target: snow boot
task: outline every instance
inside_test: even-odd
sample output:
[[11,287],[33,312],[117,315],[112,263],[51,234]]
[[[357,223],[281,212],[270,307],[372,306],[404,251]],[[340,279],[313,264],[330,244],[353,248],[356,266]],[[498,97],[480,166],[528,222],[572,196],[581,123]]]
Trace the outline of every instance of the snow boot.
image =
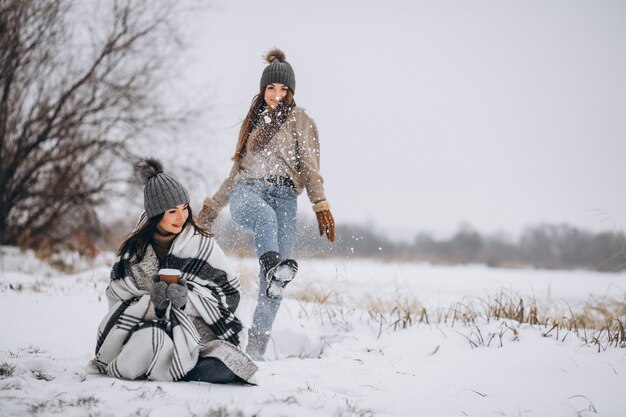
[[281,298],[285,287],[295,276],[298,270],[298,266],[296,261],[292,259],[281,260],[280,254],[273,252],[267,252],[261,256],[259,260],[264,274],[267,285],[266,294],[269,298]]
[[263,275],[265,277],[269,271],[276,267],[282,260],[281,255],[276,252],[270,251],[265,253],[259,257],[259,263],[261,268],[261,272]]
[[268,343],[270,337],[269,334],[264,334],[256,333],[251,328],[248,332],[248,343],[246,347],[246,352],[253,360],[260,361],[264,361],[264,356]]
[[295,260],[291,259],[284,260],[266,274],[267,288],[266,295],[271,298],[281,298],[283,294],[283,291],[286,286],[295,276],[298,270],[298,266]]

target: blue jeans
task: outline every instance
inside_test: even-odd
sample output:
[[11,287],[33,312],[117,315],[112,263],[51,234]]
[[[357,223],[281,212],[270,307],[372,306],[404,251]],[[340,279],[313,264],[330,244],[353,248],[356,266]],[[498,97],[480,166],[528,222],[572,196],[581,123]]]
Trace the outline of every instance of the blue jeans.
[[[255,249],[257,257],[271,251],[278,252],[283,259],[290,258],[294,248],[296,236],[296,226],[297,194],[294,188],[287,186],[279,186],[265,183],[260,180],[241,180],[235,187],[230,196],[230,209],[233,220],[246,231],[253,233]],[[267,284],[264,276],[260,272],[258,302],[253,317],[252,325],[250,331],[251,335],[263,335],[268,337],[282,300],[266,297]]]

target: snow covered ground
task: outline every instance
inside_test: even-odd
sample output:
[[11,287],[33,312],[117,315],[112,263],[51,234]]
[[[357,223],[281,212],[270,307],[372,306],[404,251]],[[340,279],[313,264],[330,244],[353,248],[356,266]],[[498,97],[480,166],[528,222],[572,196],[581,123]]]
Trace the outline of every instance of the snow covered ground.
[[[110,257],[105,256],[74,274],[59,273],[27,254],[21,254],[12,248],[1,248],[0,271],[0,416],[38,415],[91,416],[334,416],[338,417],[403,416],[626,416],[626,399],[622,393],[626,382],[626,350],[613,347],[602,349],[586,344],[570,331],[541,336],[549,329],[508,320],[480,321],[470,327],[459,323],[436,323],[434,311],[456,303],[467,305],[503,293],[535,300],[539,307],[555,312],[582,309],[586,302],[623,301],[626,293],[626,274],[492,269],[480,266],[448,267],[409,263],[385,263],[363,260],[301,260],[299,276],[287,289],[286,299],[276,323],[268,361],[260,362],[255,386],[127,381],[86,374],[84,368],[94,352],[96,328],[107,310],[103,294],[108,280]],[[254,306],[256,260],[231,258],[241,272],[245,293],[240,316],[248,323]],[[392,327],[392,308],[398,301],[423,306],[431,315],[429,323]]]

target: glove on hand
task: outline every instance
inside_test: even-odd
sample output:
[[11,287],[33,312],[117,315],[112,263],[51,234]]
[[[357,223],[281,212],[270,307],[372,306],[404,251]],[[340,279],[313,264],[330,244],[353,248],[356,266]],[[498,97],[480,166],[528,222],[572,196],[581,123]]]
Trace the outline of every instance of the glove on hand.
[[197,219],[197,223],[201,226],[212,232],[212,228],[215,221],[219,214],[219,213],[211,204],[214,200],[208,196],[204,201],[202,208],[198,214]]
[[325,233],[330,242],[334,242],[335,236],[335,222],[330,210],[324,210],[316,212],[316,214],[320,236],[321,236]]
[[316,203],[313,207],[317,219],[319,232],[321,237],[325,233],[330,242],[334,242],[335,236],[335,222],[331,212],[330,211],[330,207],[327,201],[323,199],[323,201]]
[[173,307],[183,310],[185,306],[187,301],[188,291],[186,284],[187,284],[185,279],[179,279],[178,283],[170,284],[167,288],[167,295]]
[[163,318],[168,305],[167,296],[167,283],[160,281],[158,273],[153,276],[153,287],[151,293],[151,299],[154,305],[155,311],[157,318]]

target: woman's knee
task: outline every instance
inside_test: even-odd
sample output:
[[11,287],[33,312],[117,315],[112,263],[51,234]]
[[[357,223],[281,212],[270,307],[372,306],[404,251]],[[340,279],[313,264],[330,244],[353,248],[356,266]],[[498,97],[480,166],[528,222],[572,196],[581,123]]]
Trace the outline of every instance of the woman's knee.
[[278,225],[276,214],[271,207],[262,201],[251,201],[236,205],[231,207],[231,214],[234,221],[241,226],[254,230],[267,225]]

